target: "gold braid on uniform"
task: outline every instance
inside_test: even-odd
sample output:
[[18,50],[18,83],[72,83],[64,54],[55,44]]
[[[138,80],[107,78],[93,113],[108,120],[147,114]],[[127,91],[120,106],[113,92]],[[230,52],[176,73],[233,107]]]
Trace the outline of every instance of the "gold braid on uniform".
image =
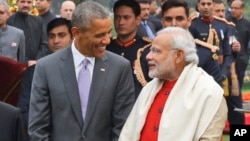
[[217,46],[215,46],[206,42],[202,41],[198,39],[194,39],[195,43],[202,46],[203,47],[205,47],[211,50],[212,54],[212,58],[215,60],[218,60],[218,55],[216,53],[219,49],[219,47]]
[[219,50],[219,40],[216,30],[213,28],[212,27],[210,23],[209,28],[209,33],[208,37],[207,42],[202,41],[198,39],[195,39],[195,43],[202,46],[203,47],[205,47],[211,50],[212,54],[212,58],[215,60],[218,60],[218,56],[216,52]]
[[134,64],[134,72],[139,83],[143,86],[144,86],[148,83],[145,78],[142,70],[141,65],[140,59],[143,51],[147,48],[151,46],[151,43],[146,45],[142,48],[138,49],[137,53],[137,57]]
[[196,44],[200,45],[207,48],[211,50],[212,53],[217,53],[215,52],[219,50],[219,47],[217,46],[215,46],[206,42],[202,41],[198,39],[194,39]]

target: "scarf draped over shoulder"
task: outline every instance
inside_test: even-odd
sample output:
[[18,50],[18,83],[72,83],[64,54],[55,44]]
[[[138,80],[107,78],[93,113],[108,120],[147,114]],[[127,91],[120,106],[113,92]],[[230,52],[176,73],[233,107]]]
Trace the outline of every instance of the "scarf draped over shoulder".
[[[160,122],[158,137],[158,141],[197,141],[203,134],[219,108],[221,102],[223,97],[223,90],[213,79],[213,78],[195,64],[191,63],[185,67],[172,90],[164,107]],[[142,128],[143,128],[147,115],[147,114],[156,95],[160,90],[163,86],[164,80],[160,80],[155,78],[147,84],[142,90],[121,132],[120,136],[119,141],[139,141]]]

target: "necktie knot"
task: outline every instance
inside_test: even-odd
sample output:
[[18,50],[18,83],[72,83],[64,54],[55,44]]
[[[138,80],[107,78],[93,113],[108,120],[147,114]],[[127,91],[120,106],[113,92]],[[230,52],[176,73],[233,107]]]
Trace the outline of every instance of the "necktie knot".
[[82,62],[82,65],[85,70],[86,70],[89,63],[89,60],[85,58]]

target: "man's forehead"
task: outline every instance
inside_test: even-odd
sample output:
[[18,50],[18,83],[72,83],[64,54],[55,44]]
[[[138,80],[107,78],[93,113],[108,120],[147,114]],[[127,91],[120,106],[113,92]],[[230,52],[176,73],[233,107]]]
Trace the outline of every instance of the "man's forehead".
[[199,4],[200,3],[213,3],[213,0],[200,0]]
[[[167,10],[163,13],[163,17],[187,17],[186,12],[185,14],[185,9],[182,7],[175,7],[171,8]],[[169,11],[174,10],[176,10],[172,12]],[[176,12],[175,11],[178,10],[178,13]],[[174,14],[172,13],[174,12]]]

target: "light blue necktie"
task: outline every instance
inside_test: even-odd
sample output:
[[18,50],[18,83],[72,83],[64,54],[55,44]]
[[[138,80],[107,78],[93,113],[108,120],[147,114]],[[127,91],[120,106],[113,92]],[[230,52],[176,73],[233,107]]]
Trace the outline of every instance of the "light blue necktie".
[[80,97],[81,104],[81,108],[82,112],[83,120],[85,120],[85,117],[87,109],[89,94],[91,82],[91,75],[89,70],[87,66],[88,66],[89,62],[89,60],[85,58],[82,62],[82,68],[79,73],[78,80],[78,85]]
[[146,30],[147,34],[149,38],[154,39],[155,37],[155,36],[149,26],[145,20],[143,23],[142,21],[143,26]]

